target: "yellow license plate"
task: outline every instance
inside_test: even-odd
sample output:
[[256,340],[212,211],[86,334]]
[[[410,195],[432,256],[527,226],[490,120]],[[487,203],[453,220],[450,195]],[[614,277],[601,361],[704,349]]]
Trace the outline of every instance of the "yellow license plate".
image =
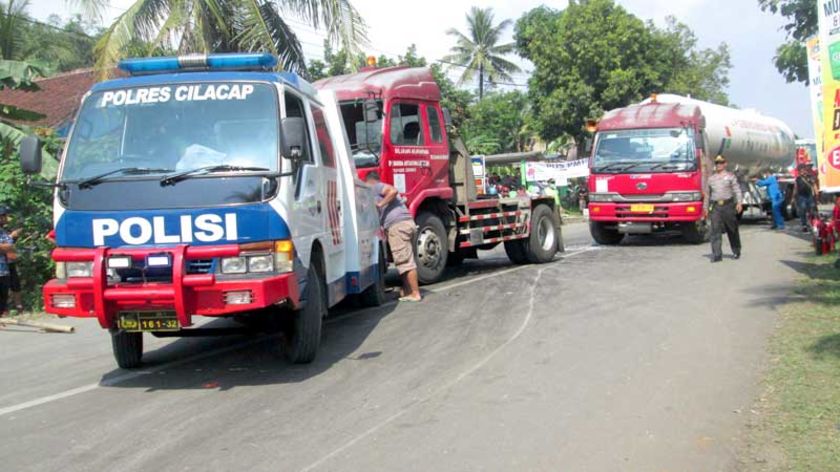
[[177,331],[181,329],[175,312],[124,312],[119,314],[118,327],[125,331],[137,332],[150,331]]
[[653,213],[655,208],[653,204],[634,204],[630,206],[630,211],[634,213]]

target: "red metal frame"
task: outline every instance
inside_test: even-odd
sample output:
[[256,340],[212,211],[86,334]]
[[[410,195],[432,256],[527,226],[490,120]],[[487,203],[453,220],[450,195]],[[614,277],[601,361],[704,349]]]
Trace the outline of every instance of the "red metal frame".
[[[88,249],[58,248],[53,251],[53,259],[60,262],[93,262],[92,277],[61,280],[53,279],[44,286],[43,291],[46,312],[62,316],[85,317],[96,317],[103,328],[115,328],[117,315],[120,311],[139,310],[174,310],[182,328],[192,326],[192,315],[213,316],[222,316],[264,308],[283,302],[289,303],[292,308],[298,308],[300,300],[300,289],[296,278],[293,273],[245,279],[219,279],[213,274],[187,274],[185,267],[188,260],[221,257],[234,257],[239,255],[239,247],[235,245],[200,247],[182,245],[168,248],[141,248],[119,249],[104,248]],[[111,256],[130,256],[134,259],[144,259],[147,255],[169,253],[172,261],[172,283],[151,282],[136,284],[120,284],[108,285],[106,273],[106,261]],[[252,303],[240,305],[226,305],[224,299],[225,292],[251,290]],[[75,308],[57,308],[52,303],[53,295],[74,295],[76,303]]]

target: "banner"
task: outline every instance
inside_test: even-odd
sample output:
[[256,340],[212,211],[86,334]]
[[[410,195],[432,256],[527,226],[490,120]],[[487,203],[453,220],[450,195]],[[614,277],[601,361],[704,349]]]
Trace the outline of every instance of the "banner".
[[[816,153],[809,156],[816,161],[818,168],[822,168],[824,152],[823,141],[824,130],[823,123],[823,101],[821,60],[819,42],[819,37],[813,37],[806,41],[806,46],[808,61],[809,83],[809,89],[812,112],[812,121],[816,146]],[[820,181],[824,179],[823,175],[823,170],[820,170]]]
[[821,60],[822,86],[822,146],[818,161],[820,169],[820,190],[827,192],[840,192],[840,1],[834,0],[818,0],[819,32],[819,42],[818,47]]
[[525,173],[527,181],[532,182],[538,182],[545,181],[554,178],[558,186],[565,186],[568,179],[574,178],[585,177],[589,175],[589,159],[578,159],[580,160],[553,162],[525,162]]

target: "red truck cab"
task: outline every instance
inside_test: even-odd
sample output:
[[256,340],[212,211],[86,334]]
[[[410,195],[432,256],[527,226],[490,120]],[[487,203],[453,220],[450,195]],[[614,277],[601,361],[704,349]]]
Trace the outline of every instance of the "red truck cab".
[[487,250],[504,243],[510,259],[516,263],[550,261],[563,245],[554,199],[549,197],[519,199],[500,198],[478,195],[468,153],[458,139],[450,139],[446,127],[446,115],[440,105],[441,93],[429,68],[398,67],[381,68],[369,67],[357,73],[323,79],[314,84],[317,88],[333,91],[337,97],[359,177],[363,179],[370,171],[377,170],[383,181],[396,187],[418,225],[416,253],[419,281],[426,284],[440,280],[447,265],[456,264],[465,258],[477,258],[477,250]]
[[709,167],[706,160],[705,119],[699,107],[689,105],[652,102],[609,111],[598,123],[590,163],[591,175],[588,183],[590,228],[593,238],[600,244],[618,244],[626,234],[645,234],[660,230],[680,230],[688,241],[698,243],[704,240],[706,228],[703,207],[703,187]]

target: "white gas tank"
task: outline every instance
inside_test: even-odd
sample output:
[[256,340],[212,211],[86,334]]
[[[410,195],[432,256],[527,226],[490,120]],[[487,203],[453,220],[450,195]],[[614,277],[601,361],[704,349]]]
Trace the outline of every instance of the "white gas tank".
[[[741,110],[671,94],[661,94],[656,97],[657,101],[663,103],[677,103],[694,105],[700,108],[706,120],[707,146],[707,153],[713,157],[718,154],[723,154],[732,165],[747,167],[755,165],[788,166],[795,156],[795,135],[789,126],[780,120],[763,115],[753,110]],[[642,103],[650,103],[650,98]]]

